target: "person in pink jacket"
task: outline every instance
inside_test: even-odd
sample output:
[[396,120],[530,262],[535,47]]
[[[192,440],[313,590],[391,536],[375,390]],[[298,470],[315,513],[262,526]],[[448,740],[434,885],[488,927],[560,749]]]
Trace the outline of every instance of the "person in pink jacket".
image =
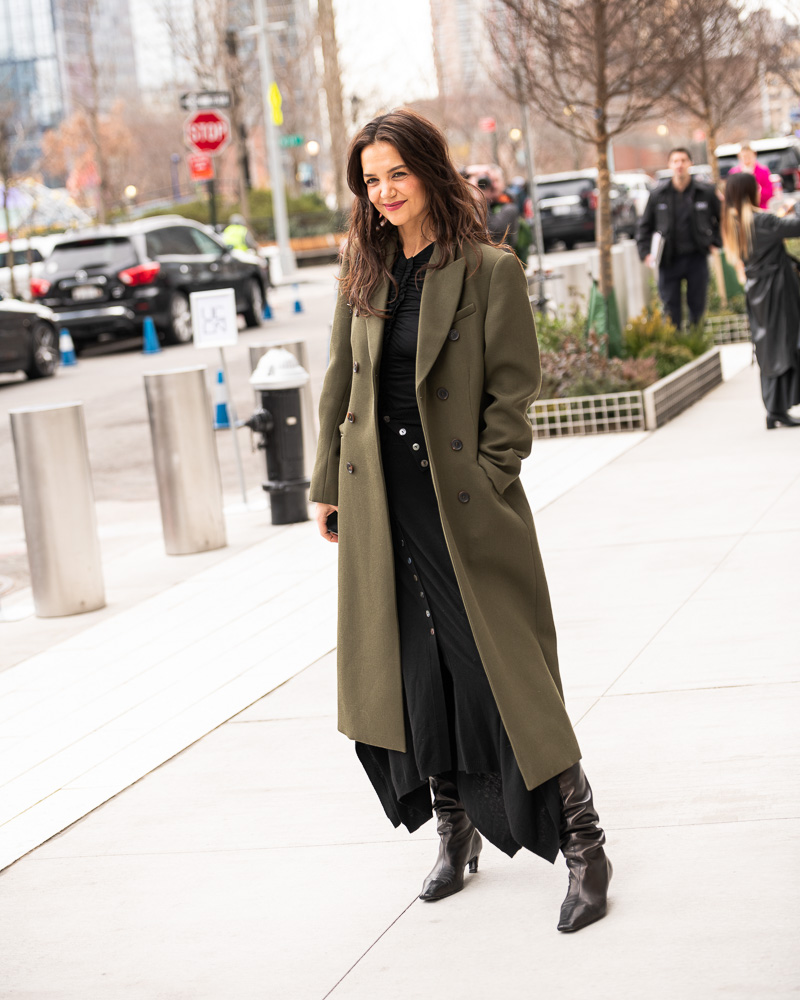
[[741,172],[749,173],[754,176],[759,187],[760,197],[759,207],[763,210],[767,208],[768,203],[773,196],[773,186],[770,176],[770,172],[767,167],[758,162],[756,153],[749,144],[743,144],[738,154],[739,164],[730,170],[730,174]]

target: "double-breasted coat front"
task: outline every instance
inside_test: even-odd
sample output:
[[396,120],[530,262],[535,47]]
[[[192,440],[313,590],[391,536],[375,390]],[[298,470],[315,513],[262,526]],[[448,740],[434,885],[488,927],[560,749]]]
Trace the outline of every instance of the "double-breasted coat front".
[[[564,704],[558,665],[556,637],[547,585],[531,512],[519,478],[521,462],[530,452],[533,437],[526,411],[540,388],[539,353],[525,276],[515,255],[484,245],[480,261],[469,251],[426,273],[421,299],[416,366],[417,401],[444,535],[477,649],[526,786],[531,790],[575,763],[581,756]],[[374,315],[355,315],[340,294],[332,328],[330,362],[320,399],[320,438],[310,492],[311,500],[339,506],[338,708],[340,730],[354,741],[405,752],[403,693],[392,537],[381,459],[377,401],[384,321]],[[385,308],[390,285],[387,277],[371,302],[380,312]],[[442,258],[438,245],[431,260],[432,269]]]

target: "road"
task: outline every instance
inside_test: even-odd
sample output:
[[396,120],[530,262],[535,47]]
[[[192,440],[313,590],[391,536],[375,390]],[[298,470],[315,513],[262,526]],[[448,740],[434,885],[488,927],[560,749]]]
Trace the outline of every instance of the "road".
[[[208,367],[209,390],[213,388],[220,355],[213,349],[197,350],[191,345],[169,347],[156,355],[143,356],[139,340],[95,346],[82,353],[75,368],[61,368],[54,378],[28,382],[23,375],[0,375],[0,505],[9,517],[20,502],[8,411],[15,408],[57,404],[79,400],[83,403],[96,502],[152,505],[158,500],[143,379],[143,373],[203,364]],[[318,398],[327,361],[327,342],[335,294],[334,266],[303,268],[298,289],[303,313],[294,313],[294,291],[290,286],[273,290],[270,299],[276,317],[261,327],[241,331],[238,346],[225,350],[238,417],[248,417],[254,410],[254,396],[249,384],[249,346],[306,338],[314,399]],[[5,532],[0,532],[0,575],[13,578],[16,590],[28,584],[25,548],[9,543]],[[223,430],[216,434],[225,497],[235,499],[239,492],[231,433]],[[242,428],[239,433],[247,488],[256,487],[265,477],[264,452],[256,452],[250,431]]]

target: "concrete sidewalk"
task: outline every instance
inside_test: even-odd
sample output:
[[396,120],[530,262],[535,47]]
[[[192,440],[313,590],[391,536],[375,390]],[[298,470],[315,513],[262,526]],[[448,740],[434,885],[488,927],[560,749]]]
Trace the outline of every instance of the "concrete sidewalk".
[[[796,568],[800,560],[800,432],[765,430],[755,369],[748,368],[658,433],[581,442],[538,442],[526,473],[555,608],[565,688],[616,869],[609,917],[573,937],[554,931],[567,870],[521,853],[512,861],[489,847],[464,892],[433,907],[415,899],[437,849],[432,823],[412,837],[389,826],[346,738],[336,733],[332,642],[332,547],[313,542],[310,525],[279,532],[154,598],[82,633],[72,661],[40,665],[36,699],[7,713],[12,735],[0,739],[0,760],[35,761],[34,748],[49,740],[58,761],[60,736],[34,731],[48,712],[57,733],[73,715],[85,725],[137,734],[154,720],[169,735],[187,712],[223,722],[237,698],[297,675],[0,874],[0,995],[41,1000],[188,998],[199,1000],[464,997],[621,998],[789,997],[797,994],[796,926],[798,637]],[[215,638],[208,601],[222,593],[229,604],[243,574],[254,586],[267,565],[276,571],[245,612],[214,623],[254,661]],[[130,675],[118,674],[100,716],[84,669],[87,651],[96,675],[124,641]],[[19,803],[33,769],[62,782],[76,769],[39,760],[20,772]],[[139,648],[171,645],[169,655],[133,672]],[[113,786],[73,774],[61,797]],[[287,651],[264,663],[270,629],[283,629]],[[28,660],[0,676],[11,693],[31,668]],[[96,737],[107,776],[121,748]],[[187,610],[173,634],[170,607]],[[49,689],[60,670],[66,695]],[[175,690],[165,696],[164,660]],[[30,741],[19,750],[26,718]]]

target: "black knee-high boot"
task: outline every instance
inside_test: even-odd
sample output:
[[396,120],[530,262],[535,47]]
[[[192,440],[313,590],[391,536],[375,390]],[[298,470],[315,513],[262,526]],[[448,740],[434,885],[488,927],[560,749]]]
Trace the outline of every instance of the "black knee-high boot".
[[569,869],[569,889],[561,908],[558,930],[565,932],[574,932],[604,917],[606,913],[608,888],[612,873],[612,866],[604,851],[605,835],[599,824],[599,818],[593,804],[591,788],[579,762],[557,776],[562,800],[561,849]]
[[436,864],[424,882],[420,898],[426,901],[436,901],[460,891],[464,884],[464,869],[468,864],[470,873],[477,872],[479,855],[482,848],[482,840],[477,830],[467,816],[463,805],[458,796],[458,791],[452,774],[443,774],[430,779],[433,796],[433,806],[437,816],[437,831],[440,837],[439,853]]

